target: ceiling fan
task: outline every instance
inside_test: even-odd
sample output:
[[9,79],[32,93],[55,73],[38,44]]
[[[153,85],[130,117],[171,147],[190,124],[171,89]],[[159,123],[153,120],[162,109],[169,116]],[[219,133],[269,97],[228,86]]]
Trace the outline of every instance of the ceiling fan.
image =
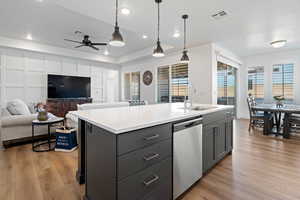
[[86,46],[98,51],[100,49],[94,46],[105,46],[108,44],[106,43],[95,43],[91,42],[90,38],[89,40],[90,36],[89,35],[85,35],[84,34],[83,39],[80,43],[80,41],[71,40],[69,39],[65,39],[63,40],[67,41],[80,44],[80,45],[73,48],[78,48]]

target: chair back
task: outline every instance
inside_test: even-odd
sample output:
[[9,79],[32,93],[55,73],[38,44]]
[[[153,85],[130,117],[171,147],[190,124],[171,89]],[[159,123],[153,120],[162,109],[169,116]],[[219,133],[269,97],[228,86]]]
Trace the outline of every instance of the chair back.
[[252,96],[248,96],[250,97],[247,97],[247,101],[249,112],[250,118],[252,118],[254,113],[253,108],[252,108],[255,104],[256,106],[256,103],[253,97]]

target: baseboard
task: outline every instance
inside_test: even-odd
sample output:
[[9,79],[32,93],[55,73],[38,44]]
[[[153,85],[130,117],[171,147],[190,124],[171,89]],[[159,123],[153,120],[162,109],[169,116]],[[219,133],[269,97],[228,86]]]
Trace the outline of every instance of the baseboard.
[[[3,144],[4,148],[8,148],[21,145],[27,144],[31,144],[32,142],[32,137],[23,137],[25,138],[21,138],[5,141],[3,141]],[[42,134],[44,135],[39,135],[34,137],[34,142],[35,142],[47,139],[48,138],[48,134]],[[54,136],[53,137],[54,139]]]

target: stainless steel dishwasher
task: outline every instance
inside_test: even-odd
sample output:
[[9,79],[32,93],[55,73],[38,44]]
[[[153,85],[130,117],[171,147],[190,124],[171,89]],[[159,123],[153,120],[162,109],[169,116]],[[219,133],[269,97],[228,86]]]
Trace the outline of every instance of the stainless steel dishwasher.
[[202,117],[178,123],[173,125],[174,130],[173,165],[173,199],[175,199],[183,193],[202,177]]

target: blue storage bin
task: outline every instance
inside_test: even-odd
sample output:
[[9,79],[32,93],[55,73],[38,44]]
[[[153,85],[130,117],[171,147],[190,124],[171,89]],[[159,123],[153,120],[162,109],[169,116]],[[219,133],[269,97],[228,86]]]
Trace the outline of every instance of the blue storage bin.
[[56,129],[56,142],[55,151],[71,152],[75,150],[77,148],[78,144],[77,145],[76,129],[72,128],[65,128],[64,127]]

